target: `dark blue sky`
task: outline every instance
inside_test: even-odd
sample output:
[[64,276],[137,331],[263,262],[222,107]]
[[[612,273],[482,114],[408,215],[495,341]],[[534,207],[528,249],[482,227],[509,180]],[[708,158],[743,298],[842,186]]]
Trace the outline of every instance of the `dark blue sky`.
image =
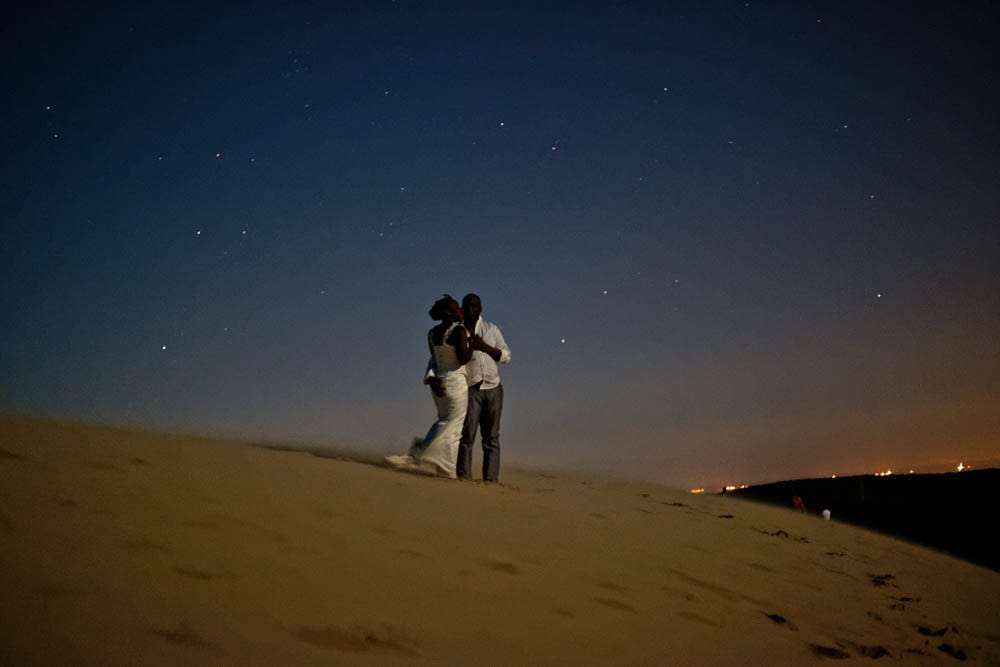
[[512,346],[502,438],[506,463],[546,465],[696,486],[1000,458],[1000,125],[997,120],[997,7],[989,3],[748,3],[135,3],[41,7],[14,13],[3,27],[2,245],[0,249],[0,409],[260,439],[301,440],[402,451],[434,415],[422,377],[429,304],[442,292],[477,292]]

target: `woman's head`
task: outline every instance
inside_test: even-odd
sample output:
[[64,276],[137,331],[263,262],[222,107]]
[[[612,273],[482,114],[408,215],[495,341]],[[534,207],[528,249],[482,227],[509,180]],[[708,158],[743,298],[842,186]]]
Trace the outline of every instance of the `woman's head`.
[[446,293],[439,299],[435,301],[429,312],[430,317],[435,320],[444,321],[459,321],[463,319],[461,307],[455,299]]

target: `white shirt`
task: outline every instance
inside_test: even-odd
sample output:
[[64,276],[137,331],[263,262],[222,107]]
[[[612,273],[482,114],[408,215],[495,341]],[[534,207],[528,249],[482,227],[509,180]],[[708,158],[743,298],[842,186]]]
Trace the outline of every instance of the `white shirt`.
[[[486,352],[474,350],[471,358],[467,365],[468,380],[470,385],[482,382],[480,388],[484,390],[499,387],[500,381],[497,364]],[[511,352],[499,328],[494,324],[480,317],[476,324],[474,333],[482,338],[485,343],[500,350],[500,363],[509,364],[511,359]],[[435,366],[433,356],[428,363],[424,378],[425,384],[429,377],[435,376]]]

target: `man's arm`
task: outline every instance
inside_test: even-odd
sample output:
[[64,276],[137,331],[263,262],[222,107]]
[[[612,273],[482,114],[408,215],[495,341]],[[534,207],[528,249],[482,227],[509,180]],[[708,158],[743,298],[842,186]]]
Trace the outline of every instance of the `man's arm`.
[[491,329],[485,333],[491,338],[492,345],[486,342],[482,337],[476,336],[472,348],[482,351],[491,357],[495,362],[509,364],[511,359],[511,352],[499,328],[495,325],[491,325]]

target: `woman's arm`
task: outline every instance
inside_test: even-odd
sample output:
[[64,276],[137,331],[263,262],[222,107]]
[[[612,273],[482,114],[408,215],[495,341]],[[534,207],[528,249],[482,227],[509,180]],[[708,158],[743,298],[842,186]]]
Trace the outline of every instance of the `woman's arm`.
[[457,326],[454,330],[448,342],[455,347],[458,360],[463,365],[469,362],[472,356],[472,350],[469,344],[469,339],[467,330],[462,326]]

